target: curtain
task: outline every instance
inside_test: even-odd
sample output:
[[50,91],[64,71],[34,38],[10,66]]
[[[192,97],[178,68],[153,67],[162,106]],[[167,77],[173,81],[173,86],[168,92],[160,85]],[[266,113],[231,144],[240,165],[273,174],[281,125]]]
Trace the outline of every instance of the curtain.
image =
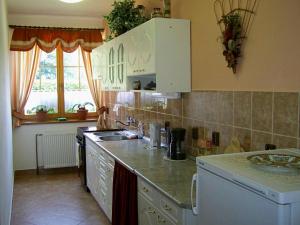
[[60,44],[64,52],[72,52],[76,50],[79,46],[86,51],[91,52],[93,48],[95,48],[101,44],[102,42],[101,30],[97,29],[74,29],[68,28],[64,29],[60,28],[43,28],[35,27],[37,28],[27,27],[18,27],[14,29],[10,50],[15,51],[27,51],[31,49],[36,45],[37,45],[44,51],[48,53],[51,52]]
[[101,84],[101,80],[95,80],[93,79],[93,75],[91,57],[91,53],[86,51],[82,48],[81,47],[82,56],[85,68],[88,83],[91,94],[96,105],[97,112],[99,116],[97,124],[97,126],[101,126],[102,128],[106,128],[106,125],[104,119],[106,119],[102,117],[104,112],[106,112],[106,107],[103,106],[104,99],[103,101],[104,96],[102,94]]
[[12,107],[14,119],[14,127],[20,126],[21,122],[20,120],[24,118],[24,108],[29,97],[32,87],[34,81],[35,75],[38,69],[40,58],[40,49],[36,44],[32,50],[24,52],[16,51],[10,51],[11,75],[11,85]]
[[113,194],[112,217],[112,225],[138,225],[138,214],[137,203],[138,205],[137,196],[137,176],[122,165],[116,161],[115,163],[113,181]]
[[14,29],[13,28],[9,28],[8,33],[9,37],[8,38],[8,42],[9,40],[8,46],[10,46],[11,45],[12,37]]

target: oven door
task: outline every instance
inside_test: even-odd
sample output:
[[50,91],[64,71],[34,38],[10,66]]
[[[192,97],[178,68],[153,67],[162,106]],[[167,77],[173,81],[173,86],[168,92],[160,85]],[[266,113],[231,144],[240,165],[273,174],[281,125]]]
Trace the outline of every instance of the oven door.
[[79,170],[79,174],[81,181],[81,183],[83,187],[87,192],[88,190],[87,186],[86,171],[86,156],[85,143],[84,138],[80,137],[77,136],[77,141],[79,145],[78,150],[78,157],[79,159],[78,164]]

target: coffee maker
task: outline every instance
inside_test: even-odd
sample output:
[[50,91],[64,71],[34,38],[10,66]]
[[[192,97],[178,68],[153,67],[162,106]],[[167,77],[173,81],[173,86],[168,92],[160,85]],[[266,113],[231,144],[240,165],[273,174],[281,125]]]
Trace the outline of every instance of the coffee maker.
[[186,156],[185,152],[182,146],[182,142],[184,141],[185,137],[186,130],[183,128],[172,128],[174,129],[170,129],[170,140],[168,152],[167,156],[171,159],[174,160],[183,160],[187,157]]

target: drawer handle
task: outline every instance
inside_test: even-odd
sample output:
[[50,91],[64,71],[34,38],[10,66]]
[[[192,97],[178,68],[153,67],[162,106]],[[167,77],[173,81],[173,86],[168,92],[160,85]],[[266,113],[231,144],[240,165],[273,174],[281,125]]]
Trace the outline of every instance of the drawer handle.
[[155,214],[156,213],[155,210],[150,207],[148,207],[148,210],[150,211],[146,211],[150,214]]
[[172,210],[171,206],[170,208],[166,203],[163,208],[165,209],[163,210],[171,211]]
[[166,220],[165,219],[161,219],[161,218],[158,214],[157,219],[159,223],[166,223]]

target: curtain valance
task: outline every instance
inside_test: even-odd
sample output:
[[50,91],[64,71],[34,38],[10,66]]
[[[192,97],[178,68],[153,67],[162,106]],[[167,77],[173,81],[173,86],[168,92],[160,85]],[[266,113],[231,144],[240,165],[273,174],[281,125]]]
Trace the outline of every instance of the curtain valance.
[[72,52],[76,50],[80,45],[83,50],[90,52],[102,43],[102,37],[100,29],[79,29],[45,28],[19,27],[14,29],[11,43],[10,50],[15,51],[29,51],[37,44],[39,48],[48,53],[52,51],[60,44],[64,52]]

